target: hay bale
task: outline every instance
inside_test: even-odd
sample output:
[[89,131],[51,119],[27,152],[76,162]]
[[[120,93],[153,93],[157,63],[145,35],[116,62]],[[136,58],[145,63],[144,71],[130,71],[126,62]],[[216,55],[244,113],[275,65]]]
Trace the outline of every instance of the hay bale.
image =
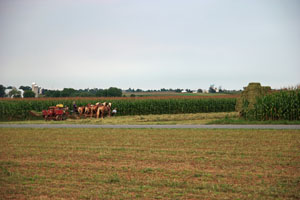
[[259,83],[249,83],[247,87],[244,87],[244,91],[242,92],[240,96],[237,100],[236,107],[236,111],[240,113],[240,115],[243,115],[243,113],[247,113],[249,111],[254,109],[254,104],[256,103],[256,99],[271,92],[271,87],[267,86],[261,86],[261,84]]

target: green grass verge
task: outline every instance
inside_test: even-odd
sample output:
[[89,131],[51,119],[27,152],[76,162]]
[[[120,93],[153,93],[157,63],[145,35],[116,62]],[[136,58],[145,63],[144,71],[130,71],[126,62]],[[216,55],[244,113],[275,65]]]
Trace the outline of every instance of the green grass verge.
[[34,120],[20,121],[0,122],[1,123],[34,124],[43,124],[47,123],[62,124],[139,124],[137,125],[144,124],[201,124],[205,124],[213,120],[221,119],[227,116],[231,117],[235,117],[239,114],[235,112],[224,112],[220,113],[204,113],[182,114],[173,114],[151,115],[143,115],[125,116],[107,117],[103,119],[88,118],[84,119],[70,119],[63,121],[56,121]]
[[165,125],[188,124],[300,124],[300,121],[276,120],[278,121],[258,121],[246,120],[239,118],[237,112],[222,112],[220,113],[204,113],[182,114],[173,114],[151,115],[145,115],[123,116],[107,117],[103,119],[88,118],[84,119],[70,119],[63,121],[46,121],[42,119],[36,120],[14,121],[5,121],[0,123],[10,124],[112,124],[137,125],[147,125],[151,124],[158,125]]
[[275,124],[291,125],[300,124],[300,121],[296,121],[282,120],[269,120],[263,121],[251,120],[247,120],[236,117],[231,117],[225,116],[224,118],[212,120],[207,123],[208,124],[272,124],[277,125]]

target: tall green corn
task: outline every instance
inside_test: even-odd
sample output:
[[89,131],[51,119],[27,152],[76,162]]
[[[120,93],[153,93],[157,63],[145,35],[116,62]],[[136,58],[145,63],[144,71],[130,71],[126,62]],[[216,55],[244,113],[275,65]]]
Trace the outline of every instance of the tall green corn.
[[254,106],[253,115],[252,117],[257,120],[300,120],[300,90],[295,90],[293,91],[283,91],[276,93],[270,94],[259,98]]
[[32,110],[40,112],[44,109],[48,109],[49,106],[54,106],[57,104],[63,104],[71,109],[74,100],[76,101],[77,106],[84,106],[88,104],[94,104],[97,102],[111,102],[113,108],[118,108],[118,115],[122,116],[125,115],[136,115],[159,114],[169,114],[192,113],[219,112],[235,111],[236,98],[177,98],[163,98],[159,99],[157,98],[151,99],[147,98],[145,99],[141,98],[125,99],[51,99],[41,100],[37,99],[11,100],[6,100],[4,99],[0,100],[0,120],[18,120],[31,119],[32,117],[28,112]]

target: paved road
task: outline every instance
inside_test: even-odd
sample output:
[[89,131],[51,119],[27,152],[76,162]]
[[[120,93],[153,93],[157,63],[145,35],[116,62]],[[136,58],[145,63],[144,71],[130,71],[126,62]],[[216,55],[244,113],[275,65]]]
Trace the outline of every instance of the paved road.
[[154,128],[175,129],[184,129],[188,128],[201,129],[280,129],[295,129],[300,130],[300,125],[102,125],[80,124],[0,124],[0,128],[115,128],[119,129],[126,128]]

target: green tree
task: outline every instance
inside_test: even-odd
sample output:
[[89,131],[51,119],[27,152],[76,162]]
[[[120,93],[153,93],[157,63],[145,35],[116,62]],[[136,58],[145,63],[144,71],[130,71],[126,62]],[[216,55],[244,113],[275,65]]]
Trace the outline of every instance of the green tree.
[[186,89],[187,94],[188,93],[192,93],[193,91],[189,89]]
[[52,90],[47,90],[46,88],[45,93],[45,97],[54,97],[52,96],[53,92]]
[[211,85],[209,88],[209,93],[216,93],[216,91],[214,87],[214,85]]
[[23,95],[25,99],[26,98],[30,98],[35,97],[35,93],[33,91],[29,90],[25,90]]
[[107,95],[107,91],[102,90],[104,89],[100,89],[96,92],[95,96],[98,97],[103,97]]
[[114,87],[110,87],[107,91],[107,96],[110,97],[121,97],[122,95],[122,90],[118,88]]
[[60,97],[61,92],[57,90],[48,90],[45,92],[45,96],[48,97]]
[[96,96],[92,94],[92,93],[84,91],[80,92],[78,92],[73,94],[74,97],[93,97]]
[[53,97],[61,97],[61,91],[55,90],[53,93]]
[[21,96],[21,91],[19,91],[15,88],[13,88],[9,93],[9,97],[18,98],[22,97]]
[[19,89],[21,89],[25,91],[30,90],[31,90],[33,89],[29,86],[20,86]]
[[178,87],[175,91],[176,93],[180,93],[184,90],[182,89],[180,89]]
[[5,97],[5,90],[6,88],[2,85],[0,85],[0,97]]
[[62,96],[60,97],[69,97],[73,95],[71,94],[73,94],[77,91],[75,89],[71,88],[64,88],[60,95]]
[[127,92],[135,92],[135,89],[132,89],[130,88],[125,91]]

